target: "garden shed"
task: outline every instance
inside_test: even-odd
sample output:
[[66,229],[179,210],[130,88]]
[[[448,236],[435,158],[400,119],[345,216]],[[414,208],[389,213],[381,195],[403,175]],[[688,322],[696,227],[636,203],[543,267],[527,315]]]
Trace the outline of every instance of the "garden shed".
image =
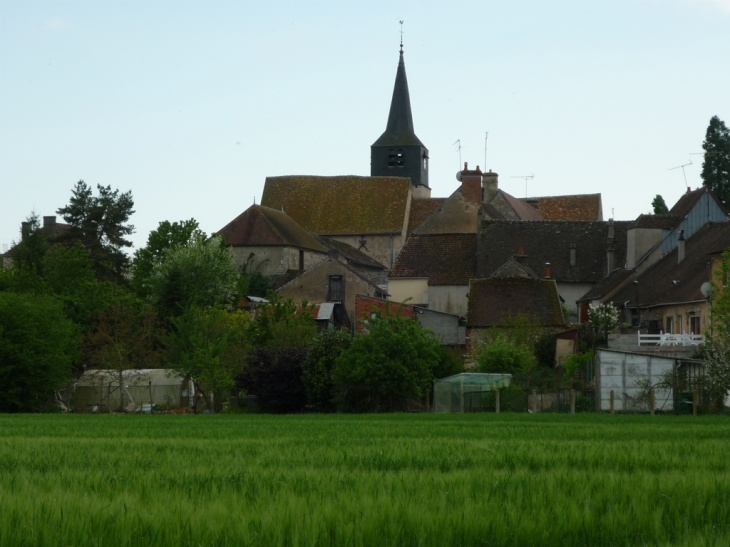
[[466,373],[461,373],[434,381],[434,413],[443,413],[483,412],[494,405],[494,397],[492,392],[511,385],[512,374]]
[[161,409],[174,409],[189,406],[189,379],[170,369],[133,369],[122,371],[123,388],[119,389],[119,375],[117,371],[92,369],[85,372],[76,383],[74,398],[74,408],[80,412],[112,412],[122,408],[128,411],[134,411],[142,405],[155,405]]

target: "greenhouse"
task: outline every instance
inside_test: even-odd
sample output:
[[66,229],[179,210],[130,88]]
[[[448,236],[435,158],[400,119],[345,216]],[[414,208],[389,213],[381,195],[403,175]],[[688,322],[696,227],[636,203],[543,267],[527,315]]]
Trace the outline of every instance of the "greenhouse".
[[435,413],[451,413],[482,412],[495,409],[495,392],[501,388],[508,387],[511,383],[512,376],[507,374],[471,373],[462,373],[438,380],[434,384],[433,408]]

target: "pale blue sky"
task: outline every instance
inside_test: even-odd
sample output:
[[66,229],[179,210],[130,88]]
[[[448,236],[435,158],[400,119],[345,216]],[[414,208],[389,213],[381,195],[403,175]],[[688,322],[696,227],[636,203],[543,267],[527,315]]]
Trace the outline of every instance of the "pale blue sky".
[[691,187],[700,186],[701,146],[709,119],[716,114],[730,124],[730,0],[571,0],[451,2],[223,2],[145,1],[42,2],[3,0],[0,5],[0,251],[18,237],[19,224],[33,210],[47,216],[68,202],[72,186],[79,180],[132,191],[136,205],[134,243],[140,246],[160,221],[196,218],[207,233],[218,230],[260,197],[266,175],[369,175],[370,146],[385,128],[398,57],[399,19],[404,19],[405,55],[416,133],[430,150],[433,196],[448,196],[455,188],[459,157],[454,141],[461,139],[463,161],[484,167],[484,135],[489,132],[488,168],[500,173],[500,186],[519,198],[525,195],[525,180],[512,177],[534,173],[529,195],[602,192],[605,218],[631,219],[648,210],[655,194],[662,193],[670,207],[686,188],[681,171],[668,168],[694,161],[685,171]]

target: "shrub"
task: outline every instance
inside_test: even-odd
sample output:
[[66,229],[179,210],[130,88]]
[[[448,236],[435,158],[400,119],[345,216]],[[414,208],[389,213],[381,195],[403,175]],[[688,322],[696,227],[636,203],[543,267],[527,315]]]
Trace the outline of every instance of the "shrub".
[[504,335],[498,335],[490,342],[481,347],[476,356],[477,364],[477,368],[480,372],[493,373],[515,374],[526,371],[534,367],[535,363],[535,357],[531,351],[526,347],[522,345],[513,345]]
[[302,379],[307,395],[309,405],[320,411],[333,411],[335,408],[333,388],[333,372],[336,360],[342,352],[349,348],[353,337],[347,332],[335,329],[327,329],[316,337],[309,349],[308,355],[303,365]]
[[307,348],[301,347],[258,348],[253,354],[245,371],[236,378],[236,386],[240,389],[245,389],[248,393],[257,397],[260,407],[265,410],[276,413],[284,413],[297,412],[303,410],[307,401],[304,386],[302,382],[302,366],[307,356]]

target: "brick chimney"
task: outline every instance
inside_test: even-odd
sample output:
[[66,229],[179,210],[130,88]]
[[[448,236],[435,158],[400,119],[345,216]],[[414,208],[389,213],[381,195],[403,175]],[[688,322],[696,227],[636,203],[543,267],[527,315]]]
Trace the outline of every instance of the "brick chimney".
[[489,202],[494,196],[498,190],[498,174],[493,172],[490,169],[488,172],[482,174],[482,202]]
[[461,173],[462,190],[462,194],[464,201],[478,207],[482,202],[481,190],[482,176],[479,166],[476,167],[476,170],[468,170],[468,165],[466,161],[464,164],[464,169]]
[[685,245],[684,230],[680,230],[679,234],[678,243],[678,255],[677,253],[678,259],[678,264],[682,262],[685,258]]
[[551,277],[551,264],[548,262],[546,262],[545,265],[545,277],[546,279],[550,279]]
[[55,225],[56,223],[56,216],[44,216],[43,219],[43,226],[46,227],[50,227]]

